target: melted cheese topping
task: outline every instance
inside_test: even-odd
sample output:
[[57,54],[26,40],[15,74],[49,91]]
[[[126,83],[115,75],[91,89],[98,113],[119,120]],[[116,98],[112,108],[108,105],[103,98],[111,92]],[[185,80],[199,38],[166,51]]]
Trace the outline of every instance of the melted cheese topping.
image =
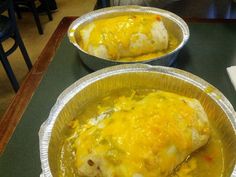
[[80,125],[77,120],[73,126],[77,131],[76,139],[74,143],[74,147],[76,151],[76,165],[78,172],[81,176],[126,177],[163,177],[168,175],[192,152],[206,143],[209,137],[209,127],[207,117],[203,109],[197,100],[188,98],[171,93],[160,91],[156,91],[146,95],[140,96],[136,96],[134,92],[130,97],[122,96],[114,100],[113,105],[109,106],[98,106],[98,117],[89,119],[86,124]]
[[[154,53],[160,51],[167,49],[168,45],[168,34],[161,20],[161,17],[156,15],[150,14],[143,14],[141,15],[127,15],[104,19],[97,20],[89,24],[82,28],[79,32],[80,39],[79,44],[84,50],[93,55],[104,58],[115,59],[113,60],[120,59],[131,61],[136,60],[145,60],[150,57],[156,58],[154,57],[160,56],[160,53]],[[141,58],[140,56],[148,54],[148,56]],[[150,56],[150,52],[152,55]]]

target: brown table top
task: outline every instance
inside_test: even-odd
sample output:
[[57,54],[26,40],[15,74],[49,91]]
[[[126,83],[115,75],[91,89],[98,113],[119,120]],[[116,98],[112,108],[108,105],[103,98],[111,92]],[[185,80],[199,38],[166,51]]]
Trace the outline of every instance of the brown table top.
[[[40,82],[50,63],[54,56],[57,49],[69,26],[77,17],[64,17],[53,34],[46,45],[32,69],[28,74],[26,78],[23,82],[19,90],[0,121],[0,152],[2,152],[9,139],[14,131],[14,130],[21,118],[25,110]],[[222,23],[235,23],[236,19],[212,19],[190,18],[184,19],[188,22],[193,22]]]
[[[33,97],[43,78],[44,77],[50,63],[53,63],[53,59],[54,55],[58,53],[57,49],[62,42],[65,48],[60,48],[72,52],[73,49],[73,56],[76,61],[78,65],[75,72],[81,72],[80,77],[91,72],[84,67],[77,57],[79,57],[76,53],[76,49],[72,46],[68,46],[68,40],[64,37],[71,22],[77,18],[75,17],[64,17],[60,23],[50,39],[38,59],[22,84],[19,90],[1,120],[0,125],[0,151],[2,153],[7,143],[10,141],[11,137],[16,129],[21,129],[27,128],[26,126],[31,124],[25,122],[24,118],[21,122],[22,116],[29,107],[28,105]],[[228,98],[233,96],[234,98],[235,94],[233,88],[228,79],[223,78],[227,74],[223,73],[222,81],[226,80],[227,83],[217,83],[217,80],[213,78],[215,74],[209,73],[209,77],[203,72],[212,72],[213,67],[218,67],[225,66],[224,62],[217,65],[219,66],[212,66],[208,71],[199,69],[194,56],[191,56],[192,52],[194,52],[193,47],[198,47],[199,43],[198,39],[200,34],[204,37],[201,31],[206,31],[210,34],[212,28],[216,29],[217,27],[222,33],[222,30],[230,30],[228,38],[232,38],[232,30],[236,28],[236,20],[221,20],[213,19],[215,20],[195,19],[185,19],[190,25],[190,33],[192,29],[193,34],[192,38],[186,47],[180,55],[184,60],[177,60],[176,67],[192,72],[201,76],[208,81],[209,79],[212,83],[217,85],[216,87],[223,91],[223,92]],[[19,138],[23,141],[23,137],[17,137],[17,141],[13,136],[14,141],[10,146],[10,150],[5,151],[0,160],[0,168],[2,164],[4,168],[9,168],[4,164],[8,162],[9,155],[15,150],[11,148],[15,145],[20,146],[15,144],[14,143],[19,143]],[[235,59],[230,58],[228,63],[236,65]],[[20,128],[16,126],[23,121],[24,121],[24,125],[20,125]],[[39,127],[40,126],[39,122],[43,120],[36,120],[38,125],[34,125]],[[228,48],[229,53],[233,51],[233,48]],[[74,78],[70,79],[71,83],[78,78]],[[236,106],[235,101],[231,99],[233,105]],[[70,66],[74,66],[75,64],[71,62]],[[27,117],[27,122],[30,118],[35,118],[33,117]],[[209,54],[206,50],[204,54]],[[64,69],[61,65],[59,69]],[[62,90],[57,90],[59,94]],[[201,52],[198,57],[203,55]],[[236,44],[236,38],[232,39],[234,40]],[[213,60],[209,60],[209,62],[213,62]],[[27,133],[28,129],[23,133]],[[48,83],[51,78],[48,78]],[[227,28],[225,24],[229,25]],[[70,85],[70,82],[66,83]],[[18,132],[16,131],[15,136]],[[37,99],[39,96],[37,94]],[[28,110],[28,115],[30,113]],[[39,167],[37,167],[37,171]],[[1,177],[1,170],[0,175]],[[41,90],[42,93],[42,87]]]
[[[5,144],[9,141],[9,138],[14,130],[25,110],[34,92],[37,88],[48,66],[56,51],[56,50],[65,34],[69,25],[77,17],[65,17],[61,22],[56,30],[45,47],[37,61],[31,71],[27,76],[25,80],[22,84],[20,89],[11,103],[0,122],[0,153],[4,148]],[[148,5],[155,7],[162,8],[171,11],[182,17],[187,21],[218,23],[226,23],[235,22],[236,16],[236,2],[233,2],[233,0],[203,0],[197,1],[187,0],[163,1],[149,0],[147,4],[145,3],[140,5]],[[207,20],[206,18],[211,19]]]

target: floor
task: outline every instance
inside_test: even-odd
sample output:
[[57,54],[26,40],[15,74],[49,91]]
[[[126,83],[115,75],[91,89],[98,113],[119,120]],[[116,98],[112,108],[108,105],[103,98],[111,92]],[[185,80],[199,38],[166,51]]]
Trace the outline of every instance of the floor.
[[[93,10],[97,0],[56,0],[58,7],[58,11],[53,14],[53,21],[49,21],[46,15],[40,16],[44,31],[44,35],[39,35],[32,15],[30,12],[26,12],[22,13],[22,19],[18,20],[18,27],[20,31],[22,38],[27,49],[29,56],[34,64],[49,39],[53,32],[56,28],[59,23],[64,16],[79,16],[83,14]],[[0,118],[1,118],[14,96],[15,94],[7,77],[4,69],[0,63]],[[28,71],[21,54],[18,49],[8,58],[19,82],[21,83],[24,79]],[[12,44],[12,40],[7,40],[9,41],[4,42],[4,47],[6,51]]]

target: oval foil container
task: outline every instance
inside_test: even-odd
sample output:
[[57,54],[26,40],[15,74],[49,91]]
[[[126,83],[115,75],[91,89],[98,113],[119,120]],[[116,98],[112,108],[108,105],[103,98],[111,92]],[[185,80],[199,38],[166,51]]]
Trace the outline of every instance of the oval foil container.
[[[84,64],[88,66],[91,70],[97,70],[106,67],[120,64],[135,63],[145,63],[154,65],[158,65],[169,66],[173,63],[177,56],[181,48],[185,45],[188,40],[190,35],[188,26],[180,17],[168,11],[156,8],[136,6],[115,6],[113,7],[105,8],[88,13],[75,20],[70,26],[68,30],[68,37],[70,41],[73,45],[77,47],[80,57]],[[165,55],[160,57],[142,61],[128,62],[111,60],[97,57],[89,54],[80,47],[78,43],[79,35],[79,30],[85,25],[95,20],[118,16],[122,15],[135,14],[141,14],[155,14],[160,15],[165,26],[168,32],[174,35],[180,43],[179,44],[176,49],[170,52]]]
[[231,104],[222,93],[213,86],[200,78],[190,73],[174,68],[159,66],[153,66],[145,64],[126,64],[103,69],[88,75],[80,79],[64,91],[61,94],[53,107],[47,120],[42,125],[39,132],[40,144],[40,155],[42,167],[42,176],[47,177],[58,177],[58,163],[60,156],[60,146],[62,145],[63,133],[65,127],[78,113],[83,107],[87,103],[97,98],[100,98],[115,90],[123,88],[132,89],[159,89],[198,99],[200,101],[208,115],[211,125],[215,127],[223,143],[225,152],[224,161],[224,169],[222,177],[236,177],[236,170],[235,166],[236,162],[236,114]]

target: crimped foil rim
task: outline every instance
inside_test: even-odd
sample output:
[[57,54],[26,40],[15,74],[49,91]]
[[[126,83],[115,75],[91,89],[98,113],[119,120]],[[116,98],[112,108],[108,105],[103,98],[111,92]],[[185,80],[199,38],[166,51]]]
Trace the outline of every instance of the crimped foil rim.
[[[225,113],[234,129],[235,134],[236,136],[236,115],[235,111],[233,107],[226,97],[216,88],[204,80],[197,76],[188,72],[178,69],[169,67],[161,66],[153,66],[146,64],[126,64],[122,65],[119,65],[106,68],[95,72],[83,77],[70,86],[61,93],[58,98],[55,104],[52,108],[49,115],[48,119],[41,125],[39,133],[40,141],[40,153],[41,165],[43,173],[42,172],[42,177],[52,177],[50,169],[48,155],[48,151],[51,135],[52,130],[55,122],[60,112],[67,103],[78,93],[89,85],[99,80],[110,76],[124,73],[143,72],[153,72],[165,74],[185,81],[195,86],[203,91],[210,87],[213,88],[213,91],[209,93],[205,93],[209,96],[218,104]],[[236,163],[234,169],[230,177],[236,177]]]
[[[142,61],[140,62],[146,63],[159,59],[161,59],[169,56],[175,53],[181,49],[187,42],[190,36],[190,32],[188,26],[184,20],[182,18],[175,14],[169,11],[163,9],[151,7],[146,7],[134,5],[129,5],[127,6],[115,6],[101,9],[93,11],[82,16],[78,18],[74,21],[72,23],[69,27],[67,34],[70,41],[70,42],[82,52],[90,56],[93,56],[82,49],[75,41],[76,41],[75,36],[74,34],[77,28],[84,23],[93,20],[95,16],[96,17],[109,13],[118,12],[116,13],[127,12],[142,12],[149,13],[158,14],[167,18],[171,20],[177,24],[181,29],[183,34],[183,38],[180,44],[172,51],[163,56],[156,58],[151,59]],[[132,61],[128,62],[124,61],[120,61],[112,60],[104,58],[96,57],[96,58],[114,63],[118,63],[122,64],[129,63],[137,63],[137,61]]]

